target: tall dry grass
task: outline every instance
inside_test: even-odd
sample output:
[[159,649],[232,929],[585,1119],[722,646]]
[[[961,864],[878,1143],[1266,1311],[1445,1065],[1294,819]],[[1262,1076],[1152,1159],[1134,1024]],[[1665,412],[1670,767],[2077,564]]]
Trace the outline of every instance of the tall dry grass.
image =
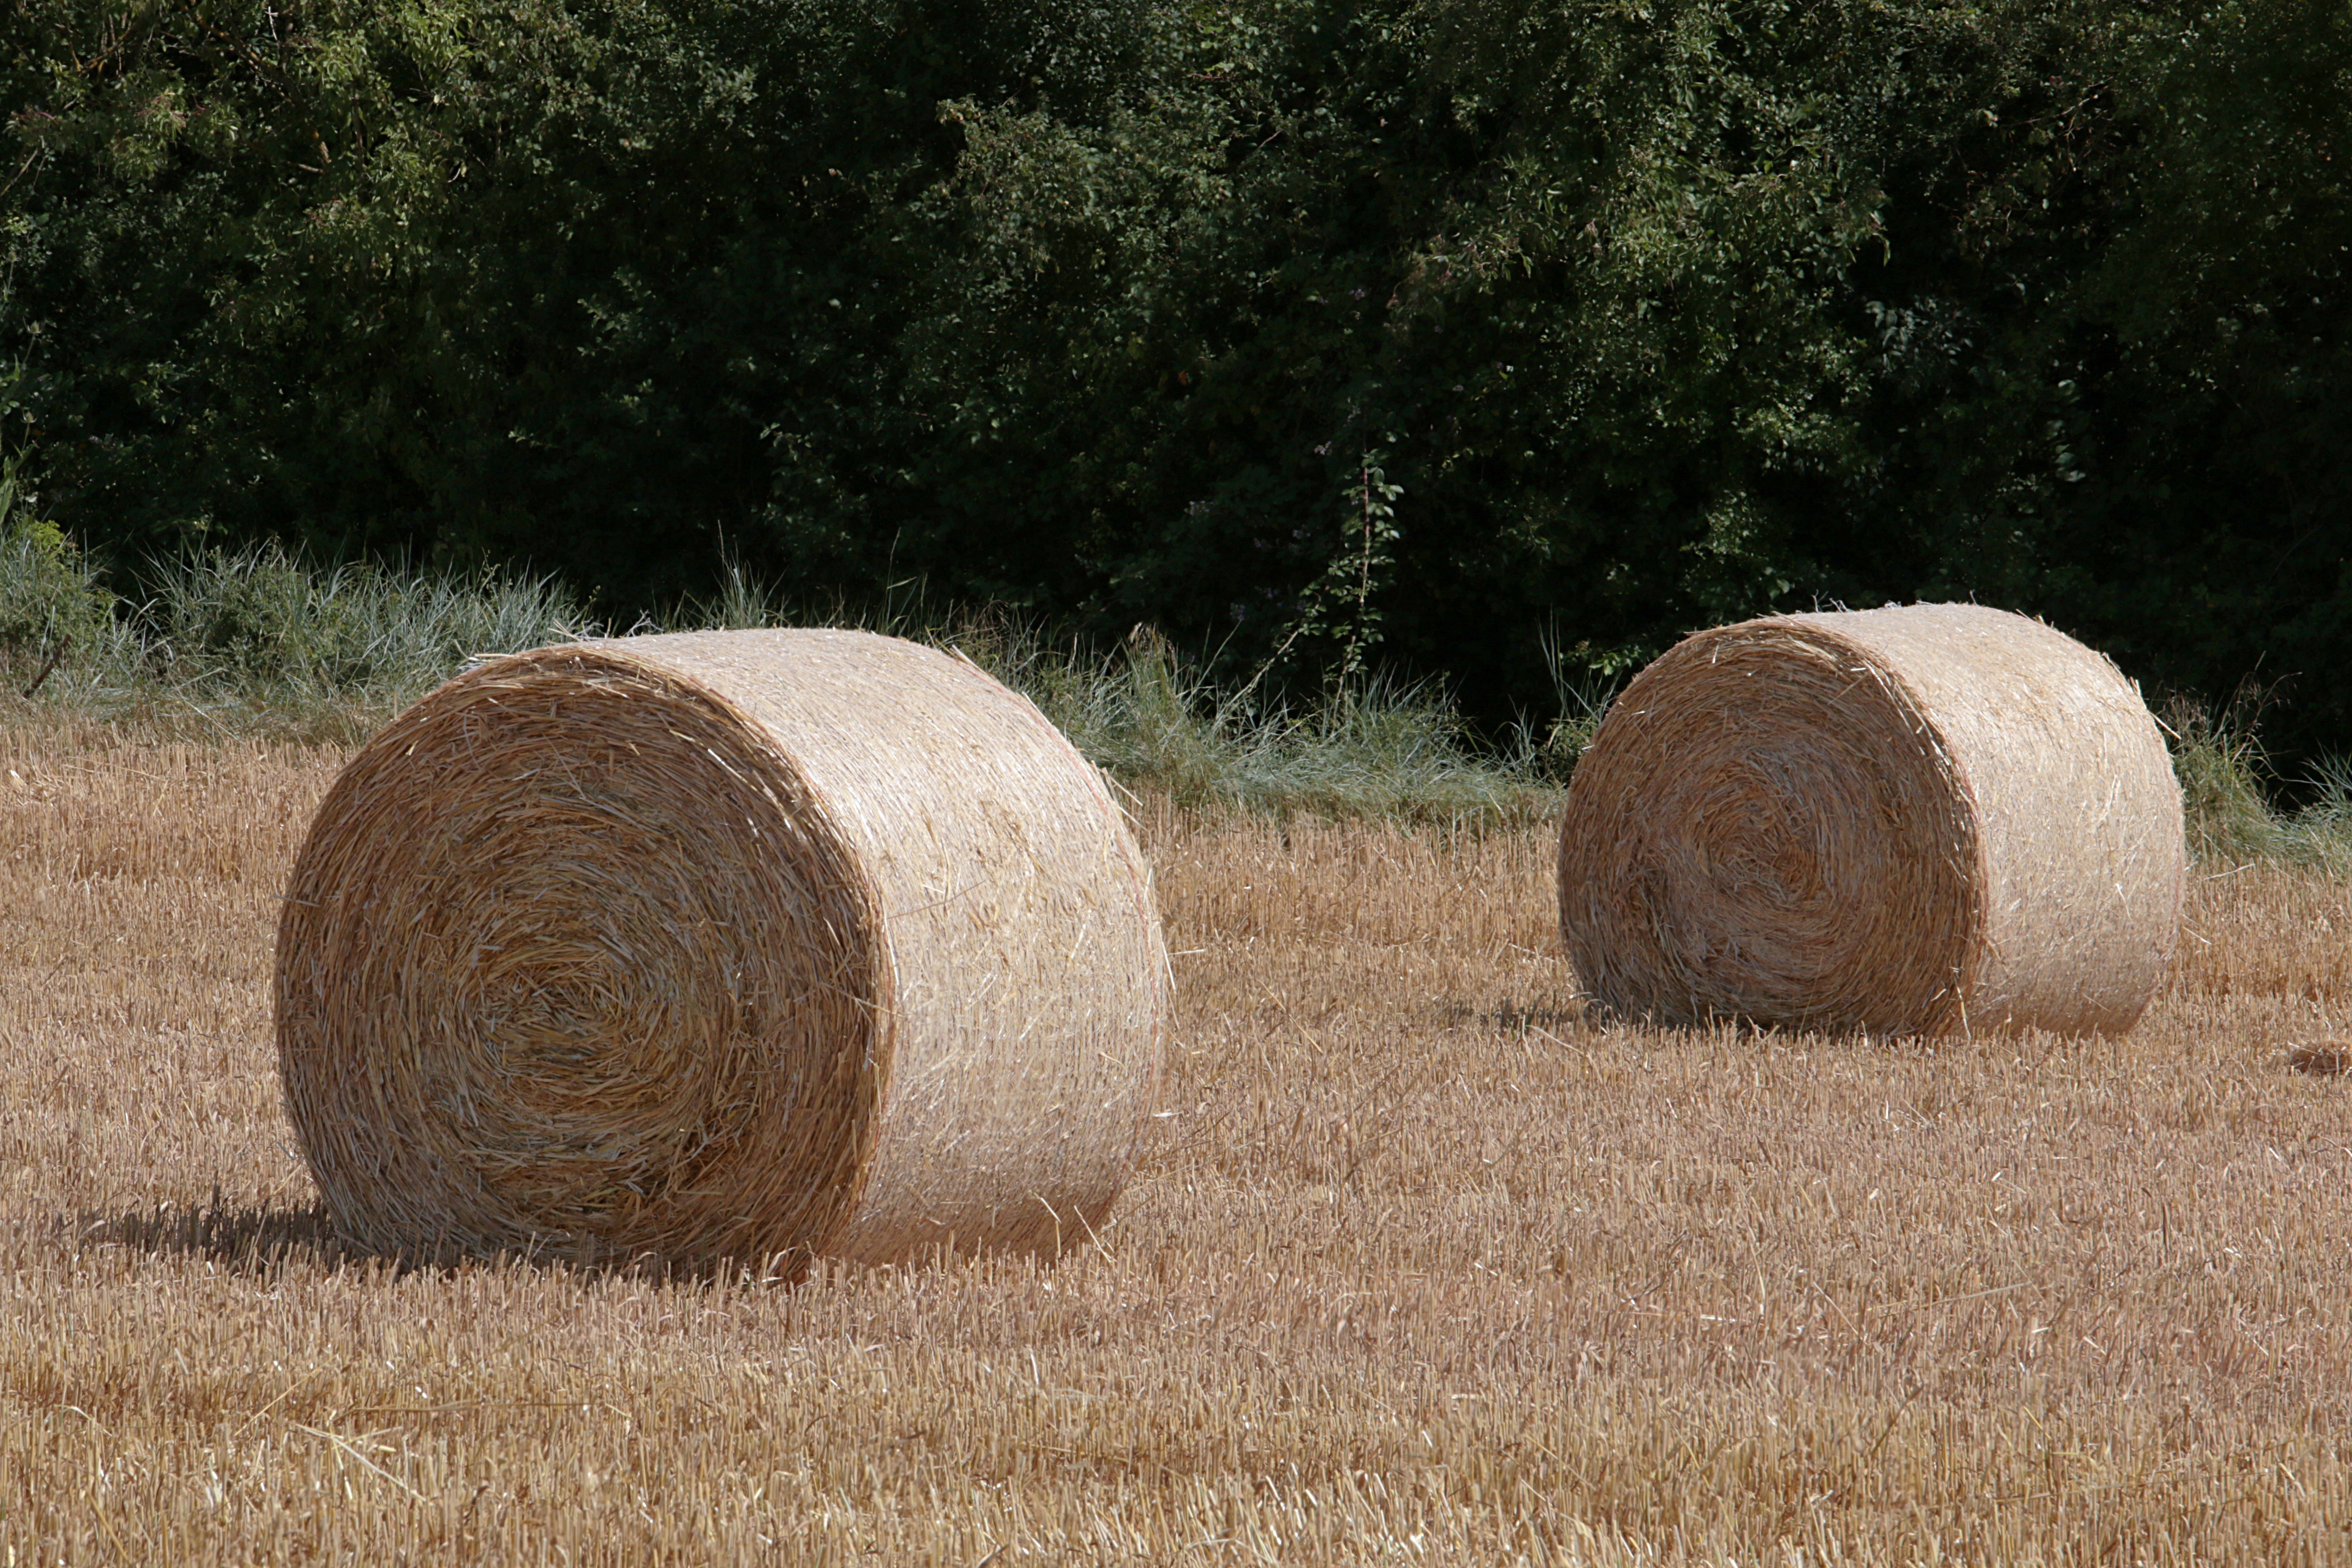
[[2337,1026],[2352,1005],[2352,888],[2259,866],[2197,884],[2182,968],[2143,1026],[2124,1040],[1920,1043],[1595,1027],[1579,1017],[1551,924],[1550,846],[1539,833],[1465,835],[1147,813],[1181,989],[1167,1100],[1139,1177],[1097,1243],[1053,1269],[1007,1263],[687,1287],[514,1261],[405,1275],[329,1240],[278,1107],[265,1005],[277,891],[306,816],[343,753],[251,743],[200,749],[55,723],[0,738],[0,1540],[20,1561],[671,1563],[2323,1562],[2352,1557],[2352,1142],[2347,1085],[2284,1069],[2284,1043]]

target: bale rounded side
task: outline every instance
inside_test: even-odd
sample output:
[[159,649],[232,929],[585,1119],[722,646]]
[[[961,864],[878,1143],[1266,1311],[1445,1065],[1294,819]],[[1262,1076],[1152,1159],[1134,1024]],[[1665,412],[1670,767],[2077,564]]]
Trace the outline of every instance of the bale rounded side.
[[611,639],[519,654],[459,677],[415,705],[360,753],[331,792],[298,858],[281,924],[277,984],[281,1075],[296,1131],[339,1225],[367,1246],[400,1251],[527,1249],[585,1261],[646,1257],[688,1268],[831,1255],[887,1262],[940,1246],[1053,1250],[1098,1222],[1121,1185],[1157,1079],[1167,967],[1143,860],[1097,776],[1033,707],[961,659],[871,634],[790,631]]
[[2103,658],[2038,621],[1976,605],[1925,605],[1766,618],[1695,634],[1642,672],[1612,706],[1572,779],[1559,858],[1562,932],[1587,991],[1610,1009],[1674,1023],[1732,1016],[1765,1025],[1899,1033],[2037,1027],[2069,1033],[2127,1029],[2146,1006],[2173,951],[2186,864],[2179,793],[2161,736],[2133,686]]

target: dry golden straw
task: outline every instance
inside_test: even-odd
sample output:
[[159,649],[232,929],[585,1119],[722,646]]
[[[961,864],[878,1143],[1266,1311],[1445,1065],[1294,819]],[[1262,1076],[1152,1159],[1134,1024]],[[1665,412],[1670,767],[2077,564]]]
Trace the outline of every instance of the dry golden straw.
[[2145,1008],[2175,947],[2186,859],[2180,793],[2161,736],[2136,689],[2105,658],[2037,620],[1971,605],[1921,605],[1764,618],[1693,635],[1641,672],[1613,705],[1574,773],[1559,855],[1561,928],[1584,988],[1609,1009],[1673,1023],[1731,1017],[1769,1026],[1926,1034],[2027,1028],[2110,1033],[2128,1029]]
[[295,866],[280,926],[275,988],[285,1098],[307,1158],[339,1225],[362,1245],[401,1253],[523,1249],[585,1262],[650,1258],[673,1267],[907,1259],[939,1247],[1050,1250],[1086,1239],[1119,1191],[1155,1089],[1170,987],[1147,866],[1098,775],[1030,704],[958,658],[886,637],[831,630],[650,636],[551,647],[501,659],[451,680],[394,721],[352,762],[323,802]]

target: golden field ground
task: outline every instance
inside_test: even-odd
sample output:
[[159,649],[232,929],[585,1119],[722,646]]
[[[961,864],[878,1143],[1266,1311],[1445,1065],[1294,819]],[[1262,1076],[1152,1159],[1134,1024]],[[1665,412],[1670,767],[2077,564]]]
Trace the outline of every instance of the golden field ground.
[[2123,1040],[1906,1042],[1600,1027],[1580,1019],[1553,926],[1548,839],[1146,816],[1181,990],[1163,1113],[1112,1226],[1055,1267],[1016,1261],[821,1276],[802,1286],[659,1284],[516,1262],[404,1274],[334,1247],[280,1110],[267,1006],[278,889],[308,815],[342,759],[335,751],[140,742],[104,729],[16,728],[0,749],[0,1562],[1116,1563],[2080,1563],[2352,1561],[2352,1084],[2286,1070],[2284,1055],[2352,1004],[2352,889],[2258,868],[2197,882],[2178,973],[2143,1026]]

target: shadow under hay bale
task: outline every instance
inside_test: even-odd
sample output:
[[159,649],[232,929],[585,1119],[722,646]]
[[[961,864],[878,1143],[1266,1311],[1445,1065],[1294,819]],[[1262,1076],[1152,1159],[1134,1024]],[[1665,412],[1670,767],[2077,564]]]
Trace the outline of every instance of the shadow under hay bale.
[[83,1246],[118,1246],[151,1255],[184,1254],[197,1256],[243,1272],[265,1272],[296,1260],[329,1267],[366,1260],[338,1236],[331,1219],[322,1205],[292,1209],[226,1204],[217,1193],[207,1205],[183,1205],[167,1203],[110,1215],[84,1213],[70,1222],[73,1237]]
[[957,658],[896,639],[850,632],[766,631],[617,638],[517,654],[455,679],[403,715],[356,757],[328,795],[297,861],[281,922],[276,982],[280,1065],[289,1110],[322,1194],[344,1235],[375,1251],[513,1251],[583,1263],[801,1268],[815,1254],[870,1264],[950,1249],[1052,1252],[1087,1238],[1121,1187],[1156,1085],[1169,978],[1147,866],[1098,775],[1030,704]]
[[1890,1035],[2040,1028],[2063,1034],[2123,1031],[2143,1012],[2175,948],[2186,861],[2180,793],[2161,736],[2135,687],[2103,658],[2039,621],[1973,605],[1926,605],[1769,617],[1696,634],[1645,668],[1616,700],[1580,763],[1570,791],[1559,856],[1562,931],[1585,990],[1607,1009],[1677,1024],[1730,1017],[1769,1026]]

